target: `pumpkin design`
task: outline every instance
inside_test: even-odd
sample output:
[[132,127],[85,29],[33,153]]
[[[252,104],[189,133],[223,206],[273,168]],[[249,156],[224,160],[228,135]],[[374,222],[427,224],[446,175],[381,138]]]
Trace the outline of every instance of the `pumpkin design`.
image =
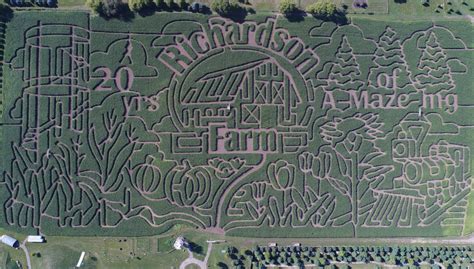
[[153,163],[155,158],[148,156],[145,162],[135,167],[133,171],[133,180],[132,182],[135,188],[140,192],[144,194],[150,194],[156,191],[160,185],[162,177],[160,169],[155,165]]

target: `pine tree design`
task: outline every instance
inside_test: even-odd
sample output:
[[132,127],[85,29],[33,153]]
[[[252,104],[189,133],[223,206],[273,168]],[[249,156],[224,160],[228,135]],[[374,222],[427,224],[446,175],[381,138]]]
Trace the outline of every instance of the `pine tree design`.
[[423,51],[417,67],[421,72],[415,77],[416,83],[416,87],[424,92],[424,93],[433,94],[441,92],[443,93],[447,93],[455,89],[455,84],[452,77],[451,70],[447,62],[448,58],[444,50],[440,45],[434,32],[431,32],[426,43],[426,47]]
[[374,60],[375,65],[369,69],[368,86],[373,86],[379,90],[386,89],[394,90],[401,89],[411,84],[410,78],[410,74],[400,40],[396,36],[396,32],[388,26],[378,40],[377,49],[375,53]]
[[326,85],[325,90],[334,90],[338,89],[347,90],[357,90],[364,84],[360,79],[360,70],[352,48],[347,40],[346,36],[343,36],[341,43],[337,51],[336,56],[336,62],[332,64],[331,68],[329,73],[327,87]]

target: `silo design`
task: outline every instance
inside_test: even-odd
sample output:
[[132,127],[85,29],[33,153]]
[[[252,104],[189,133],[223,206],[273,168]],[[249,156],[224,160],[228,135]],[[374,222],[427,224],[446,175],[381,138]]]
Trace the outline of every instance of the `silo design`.
[[87,85],[89,78],[89,41],[90,34],[89,30],[81,26],[65,24],[43,24],[38,20],[38,24],[25,31],[25,46],[18,51],[11,63],[13,69],[22,69],[23,80],[24,84],[21,98],[17,102],[22,100],[21,113],[11,113],[12,118],[21,121],[21,127],[22,147],[32,153],[32,157],[36,160],[39,156],[39,149],[49,148],[55,139],[62,136],[62,130],[67,129],[77,132],[83,132],[87,123],[89,91]]

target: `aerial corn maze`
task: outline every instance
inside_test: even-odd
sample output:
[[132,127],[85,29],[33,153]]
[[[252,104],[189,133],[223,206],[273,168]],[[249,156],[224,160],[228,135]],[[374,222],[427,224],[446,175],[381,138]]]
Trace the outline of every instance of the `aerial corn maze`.
[[58,235],[142,235],[163,233],[178,224],[225,235],[288,237],[380,237],[462,235],[472,212],[468,210],[473,168],[474,128],[474,96],[472,83],[474,54],[471,26],[468,21],[444,21],[400,23],[355,18],[344,24],[307,18],[304,24],[291,22],[281,17],[257,15],[240,24],[220,17],[178,13],[137,18],[130,22],[103,19],[84,12],[30,12],[17,12],[11,21],[0,26],[6,32],[2,37],[1,122],[0,221],[2,226],[22,232],[35,231]]

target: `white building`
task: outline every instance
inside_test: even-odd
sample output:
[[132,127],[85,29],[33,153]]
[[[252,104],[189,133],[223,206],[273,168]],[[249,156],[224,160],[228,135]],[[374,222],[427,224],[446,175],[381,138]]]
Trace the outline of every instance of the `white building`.
[[76,268],[80,268],[81,267],[85,256],[85,252],[83,251],[81,254],[79,259],[76,265]]
[[4,244],[14,248],[18,248],[20,246],[19,241],[14,238],[11,237],[7,235],[2,235],[0,238],[0,242]]
[[180,236],[176,239],[176,240],[174,244],[174,248],[178,250],[181,250],[182,248],[186,248],[188,247],[188,243],[184,237]]
[[45,241],[45,240],[44,236],[38,235],[30,235],[28,236],[27,237],[27,242],[32,243],[44,243]]

